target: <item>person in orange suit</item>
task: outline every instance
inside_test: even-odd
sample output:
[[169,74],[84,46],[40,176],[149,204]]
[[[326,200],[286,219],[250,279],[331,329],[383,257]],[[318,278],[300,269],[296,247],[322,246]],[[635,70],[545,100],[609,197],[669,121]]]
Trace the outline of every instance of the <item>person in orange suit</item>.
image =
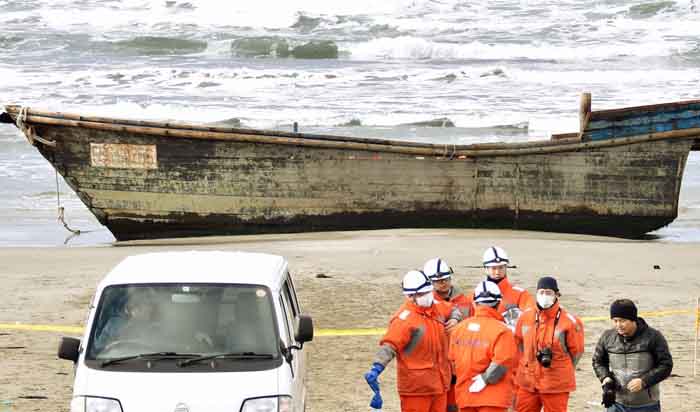
[[[436,301],[445,302],[452,305],[452,307],[458,310],[463,318],[471,317],[473,310],[473,301],[471,293],[467,296],[452,284],[452,276],[454,272],[446,260],[438,257],[428,260],[424,265],[423,272],[431,279],[433,287],[433,294]],[[456,402],[454,385],[456,380],[453,375],[451,386],[447,394],[447,412],[457,412],[458,408]],[[453,325],[447,325],[448,334],[456,324],[456,323]]]
[[473,309],[473,302],[471,293],[465,295],[461,290],[452,283],[452,275],[455,273],[446,260],[438,257],[428,260],[424,265],[423,271],[431,280],[434,288],[433,293],[436,300],[439,301],[449,302],[461,312],[462,318],[466,318],[472,315]]
[[401,412],[446,412],[447,390],[449,389],[452,374],[450,365],[447,359],[448,339],[445,324],[459,322],[459,313],[446,304],[434,301],[432,281],[421,271],[409,271],[404,277],[402,284],[405,301],[391,319],[386,333],[380,341],[380,347],[376,354],[370,371],[365,374],[365,379],[374,393],[370,406],[375,409],[381,409],[382,401],[378,377],[392,359],[397,358],[397,387],[400,398]]
[[576,389],[575,368],[584,351],[584,333],[582,321],[561,307],[559,300],[560,295],[557,281],[552,277],[546,276],[539,279],[537,284],[536,309],[524,311],[517,324],[515,332],[516,342],[521,353],[516,379],[518,387],[516,405],[516,412],[540,412],[544,407],[544,412],[567,412],[569,394]]
[[[510,262],[509,258],[505,250],[497,246],[491,246],[484,251],[482,260],[486,273],[487,279],[497,284],[503,297],[497,309],[503,316],[506,323],[513,332],[515,330],[515,326],[522,312],[528,309],[535,309],[535,301],[528,291],[523,288],[517,286],[513,286],[507,276],[507,269]],[[515,365],[512,370],[513,378],[516,376],[519,363],[519,352],[516,356]],[[517,380],[515,384],[517,387]]]
[[513,329],[521,313],[527,309],[531,308],[535,309],[535,302],[529,292],[523,288],[512,285],[507,276],[507,268],[510,261],[508,256],[504,249],[497,246],[491,246],[484,251],[483,256],[483,264],[486,272],[487,280],[497,284],[503,297],[497,309],[504,317],[507,324]]
[[449,357],[457,377],[456,390],[457,403],[461,412],[505,412],[512,404],[513,394],[512,369],[517,349],[512,331],[506,325],[501,314],[496,310],[501,300],[501,294],[497,285],[489,281],[482,281],[477,287],[474,294],[475,315],[458,324],[450,336]]

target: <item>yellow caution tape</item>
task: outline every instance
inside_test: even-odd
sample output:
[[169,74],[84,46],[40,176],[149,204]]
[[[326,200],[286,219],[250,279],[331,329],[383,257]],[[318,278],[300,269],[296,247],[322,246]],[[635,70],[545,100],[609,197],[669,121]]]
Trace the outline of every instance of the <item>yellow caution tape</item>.
[[362,329],[320,329],[314,331],[314,336],[375,336],[382,335],[387,331],[383,328],[364,328]]
[[[77,326],[44,325],[24,324],[20,323],[8,324],[4,324],[0,323],[0,330],[40,331],[45,332],[55,332],[82,335],[83,331],[83,327]],[[318,329],[314,331],[314,335],[319,337],[338,336],[376,336],[383,335],[387,329],[381,328],[357,328],[353,329]],[[695,312],[689,309],[679,309],[677,310],[668,310],[649,312],[641,312],[639,316],[648,317],[662,317],[687,314]],[[610,320],[609,316],[591,316],[581,318],[584,322],[605,321]],[[700,324],[700,311],[696,312],[696,329]]]
[[679,309],[677,310],[670,310],[651,312],[642,312],[641,311],[640,316],[645,317],[661,317],[677,315],[688,314],[692,313],[692,311],[688,309]]
[[82,335],[83,331],[83,327],[79,326],[70,326],[48,325],[39,325],[27,324],[15,323],[13,324],[0,324],[0,330],[14,330],[33,331],[56,332],[76,334]]

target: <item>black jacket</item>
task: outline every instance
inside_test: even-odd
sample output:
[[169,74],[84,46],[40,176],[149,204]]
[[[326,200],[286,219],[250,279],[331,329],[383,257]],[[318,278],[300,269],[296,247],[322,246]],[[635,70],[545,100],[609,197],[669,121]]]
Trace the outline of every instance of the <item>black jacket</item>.
[[[606,330],[597,343],[592,359],[594,371],[601,381],[607,377],[615,379],[617,386],[617,402],[627,406],[640,406],[654,403],[659,400],[659,391],[658,384],[670,375],[673,367],[672,357],[665,338],[660,332],[648,326],[644,319],[638,317],[637,330],[634,336],[626,338],[618,334],[615,329]],[[643,390],[633,393],[626,389],[627,382],[636,378],[641,378],[643,382]]]

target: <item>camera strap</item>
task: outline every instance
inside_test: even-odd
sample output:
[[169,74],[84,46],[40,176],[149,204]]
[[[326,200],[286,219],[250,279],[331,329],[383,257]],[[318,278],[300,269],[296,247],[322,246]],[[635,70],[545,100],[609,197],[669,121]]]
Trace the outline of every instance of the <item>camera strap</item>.
[[[552,337],[550,343],[550,347],[554,346],[553,345],[555,332],[561,315],[561,308],[558,308],[557,312],[555,316],[555,319],[552,332]],[[536,323],[535,334],[536,350],[538,350],[539,349],[539,345],[537,340],[540,320],[540,311],[536,311]]]

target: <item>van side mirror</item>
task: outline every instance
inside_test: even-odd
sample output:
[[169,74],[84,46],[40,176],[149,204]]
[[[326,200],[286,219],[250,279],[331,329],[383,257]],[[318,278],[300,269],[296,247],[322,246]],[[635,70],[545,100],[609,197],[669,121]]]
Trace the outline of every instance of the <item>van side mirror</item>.
[[297,322],[295,334],[295,340],[301,344],[308,342],[313,340],[313,322],[311,317],[307,315],[299,315]]
[[69,337],[62,337],[59,344],[57,356],[61,359],[69,360],[75,363],[78,361],[80,350],[80,339]]
[[295,332],[295,341],[299,343],[285,348],[284,342],[280,340],[280,350],[286,361],[291,364],[293,358],[292,349],[300,350],[303,348],[303,344],[313,340],[313,324],[311,316],[301,314],[297,317]]

